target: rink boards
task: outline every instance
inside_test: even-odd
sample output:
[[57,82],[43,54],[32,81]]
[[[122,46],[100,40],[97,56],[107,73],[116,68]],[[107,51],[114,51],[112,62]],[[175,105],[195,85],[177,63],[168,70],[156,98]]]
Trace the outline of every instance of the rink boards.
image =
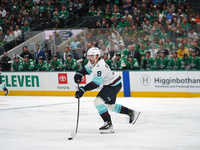
[[[122,88],[118,95],[120,97],[182,97],[200,97],[200,80],[199,71],[117,71],[122,77]],[[75,92],[77,89],[77,85],[75,84],[73,79],[75,72],[2,72],[1,79],[2,81],[10,91],[8,96],[20,96],[18,95],[27,96],[74,96]],[[93,77],[91,76],[84,76],[81,82],[80,86],[83,86],[91,81]],[[102,87],[89,92],[86,92],[84,96],[97,96],[98,92]],[[0,91],[0,95],[4,95],[4,91]]]

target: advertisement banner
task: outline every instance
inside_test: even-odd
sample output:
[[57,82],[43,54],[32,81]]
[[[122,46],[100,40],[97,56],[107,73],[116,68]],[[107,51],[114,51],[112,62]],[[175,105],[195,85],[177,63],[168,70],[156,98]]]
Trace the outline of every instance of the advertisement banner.
[[[75,72],[2,72],[1,79],[2,83],[6,85],[7,88],[11,91],[76,91],[77,89],[77,85],[74,81],[74,78]],[[86,75],[82,77],[82,82],[81,80],[80,86],[83,86],[92,81],[93,77],[92,75]],[[92,91],[99,91],[102,87],[101,85],[100,87]],[[119,73],[122,77],[122,72],[118,72]],[[123,88],[120,90],[123,91]]]
[[79,33],[82,32],[82,29],[76,29],[72,30],[71,31],[69,30],[47,30],[43,31],[45,32],[45,39],[48,40],[49,39],[49,35],[52,35],[54,33],[52,32],[56,32],[55,31],[59,33],[59,35],[62,35],[62,39],[61,37],[62,40],[66,40]]
[[149,71],[147,72],[130,72],[130,81],[131,91],[138,91],[157,92],[182,92],[199,93],[200,91],[200,78],[199,74],[200,72],[196,71]]

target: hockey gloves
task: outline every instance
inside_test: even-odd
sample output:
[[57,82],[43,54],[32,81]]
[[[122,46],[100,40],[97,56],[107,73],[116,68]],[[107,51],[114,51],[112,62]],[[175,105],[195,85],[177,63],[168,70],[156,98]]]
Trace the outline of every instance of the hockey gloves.
[[81,71],[77,71],[74,77],[75,84],[76,83],[80,83],[82,79],[82,75],[83,76],[80,72]]
[[75,96],[75,98],[81,98],[85,92],[84,88],[82,87],[81,87],[76,91]]

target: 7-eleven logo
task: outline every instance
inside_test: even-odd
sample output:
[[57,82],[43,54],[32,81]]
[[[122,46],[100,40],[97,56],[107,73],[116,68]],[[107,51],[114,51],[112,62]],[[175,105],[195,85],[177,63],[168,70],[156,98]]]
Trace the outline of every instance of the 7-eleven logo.
[[82,78],[82,79],[80,83],[81,84],[86,84],[86,77],[85,74]]
[[58,73],[58,80],[59,84],[68,84],[67,75],[67,73]]

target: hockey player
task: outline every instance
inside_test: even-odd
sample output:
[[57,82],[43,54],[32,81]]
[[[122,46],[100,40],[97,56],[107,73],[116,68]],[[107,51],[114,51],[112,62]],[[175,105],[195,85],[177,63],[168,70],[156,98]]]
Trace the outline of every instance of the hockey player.
[[64,66],[63,64],[62,66],[62,61],[61,60],[57,58],[57,54],[53,54],[53,60],[51,60],[49,66],[49,70],[56,71],[63,70]]
[[44,71],[48,70],[48,65],[47,61],[44,60],[43,56],[40,56],[39,59],[39,63],[37,65],[38,70],[40,71]]
[[78,65],[76,59],[72,58],[72,54],[70,53],[67,54],[67,59],[65,61],[65,65],[67,70],[78,70]]
[[108,64],[111,70],[114,70],[115,68],[112,60],[108,58],[110,57],[109,56],[108,52],[105,52],[104,55],[104,60],[106,63],[107,64]]
[[2,84],[1,78],[1,74],[2,66],[0,63],[0,84],[1,90],[2,88],[5,92],[5,96],[7,96],[9,92],[10,91],[6,88],[5,84]]
[[158,58],[157,61],[157,69],[160,70],[166,70],[168,65],[168,59],[169,58],[165,57],[165,51],[161,51],[160,54],[161,52],[160,56],[162,56]]
[[117,66],[116,70],[127,70],[127,63],[126,59],[122,57],[121,59],[121,55],[118,51],[118,53],[116,53],[115,57],[116,55],[116,60],[115,64],[116,62],[116,68]]
[[18,56],[17,55],[14,59],[13,66],[13,70],[16,71],[23,71],[24,65],[24,64],[21,60],[20,61]]
[[147,56],[143,58],[142,61],[142,68],[145,70],[154,70],[156,65],[156,63],[154,59],[155,58],[150,57],[151,53],[150,51],[145,51],[145,56]]
[[199,62],[200,60],[198,56],[196,56],[196,51],[197,50],[193,49],[191,51],[191,55],[193,56],[189,56],[188,60],[187,61],[187,66],[189,70],[196,70],[200,69],[200,65]]
[[173,51],[173,57],[170,61],[169,69],[172,70],[184,70],[185,66],[184,65],[183,59],[179,57],[177,57],[177,51]]
[[24,70],[27,71],[33,71],[37,70],[37,67],[35,62],[31,59],[29,59],[29,55],[25,55],[24,58],[24,62],[25,60],[24,65]]
[[111,118],[108,111],[112,111],[118,113],[125,114],[129,116],[129,123],[134,124],[139,116],[140,112],[135,111],[123,106],[119,104],[115,104],[116,100],[116,96],[117,94],[120,90],[122,86],[121,81],[121,76],[120,76],[115,72],[111,72],[110,68],[100,56],[100,51],[98,48],[94,47],[95,48],[90,48],[87,53],[88,58],[89,56],[89,61],[87,65],[79,71],[77,71],[74,77],[74,81],[79,84],[81,80],[84,75],[88,74],[92,74],[93,76],[93,80],[89,83],[84,86],[85,87],[81,87],[75,92],[75,97],[78,98],[82,97],[83,95],[86,91],[90,91],[100,86],[101,85],[103,85],[103,87],[97,96],[94,101],[94,104],[105,124],[101,127],[99,129],[101,133],[105,133],[109,132],[113,133],[113,127],[112,123]]
[[121,57],[125,57],[123,58],[128,59],[128,51],[125,47],[124,43],[121,43],[119,44],[120,48]]
[[137,59],[135,57],[134,59],[132,55],[129,55],[127,65],[127,69],[130,70],[140,70],[140,67]]

